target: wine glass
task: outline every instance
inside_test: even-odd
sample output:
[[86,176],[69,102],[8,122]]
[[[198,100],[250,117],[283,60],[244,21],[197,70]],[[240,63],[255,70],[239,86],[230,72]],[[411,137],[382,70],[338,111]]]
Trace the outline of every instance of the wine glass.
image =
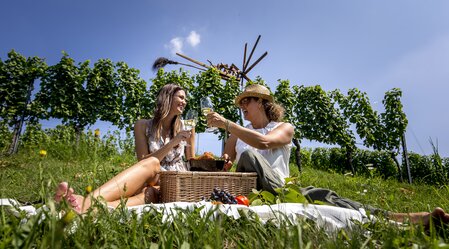
[[[183,120],[182,119],[183,125],[183,130],[188,131],[193,129],[196,125],[198,115],[197,111],[193,110],[189,110],[186,114]],[[184,147],[185,146],[187,145],[186,141],[182,141],[181,143]]]
[[[201,110],[203,114],[203,115],[207,116],[208,113],[213,112],[213,105],[211,100],[210,97],[202,97],[200,101]],[[207,132],[213,132],[217,130],[217,128],[215,127],[210,127],[205,130]]]

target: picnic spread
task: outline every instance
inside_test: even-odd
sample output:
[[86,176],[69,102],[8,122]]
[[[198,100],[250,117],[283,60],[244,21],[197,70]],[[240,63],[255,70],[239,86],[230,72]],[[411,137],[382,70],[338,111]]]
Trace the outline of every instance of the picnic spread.
[[[205,171],[161,171],[160,178],[161,203],[126,207],[128,212],[135,213],[140,217],[146,212],[160,212],[163,216],[163,222],[170,222],[178,216],[180,212],[188,212],[200,209],[200,216],[216,218],[220,215],[225,215],[237,219],[245,216],[251,219],[256,219],[262,223],[271,222],[278,224],[285,222],[289,224],[296,224],[302,220],[309,220],[314,222],[317,226],[330,232],[345,228],[349,228],[356,223],[365,223],[375,218],[366,213],[364,208],[352,209],[326,205],[319,205],[303,203],[282,203],[271,205],[248,206],[249,202],[246,196],[256,187],[257,173],[216,171],[214,162],[218,159],[203,155],[195,160],[197,167],[204,167]],[[25,213],[28,218],[35,215],[46,216],[41,213],[49,208],[45,206],[36,209],[33,205],[22,205],[14,199],[0,199],[0,206],[18,217],[20,213]],[[231,197],[232,201],[213,201],[206,199],[212,190],[218,193],[220,189]],[[239,203],[234,197],[244,198],[245,200],[239,199]],[[114,208],[109,206],[111,213]],[[215,170],[209,171],[211,167]]]
[[[131,213],[136,213],[139,217],[146,212],[160,212],[163,216],[163,222],[171,222],[181,212],[191,211],[199,209],[201,217],[205,217],[209,212],[213,212],[213,215],[208,215],[211,219],[216,218],[220,215],[226,215],[235,219],[239,219],[243,216],[250,217],[257,217],[258,220],[263,223],[270,221],[279,224],[282,222],[288,222],[291,224],[295,224],[304,219],[313,221],[319,227],[324,229],[329,232],[336,231],[340,229],[352,227],[355,223],[365,223],[370,221],[375,218],[366,214],[365,209],[354,210],[332,206],[295,203],[285,203],[270,205],[252,206],[224,204],[217,205],[204,201],[198,202],[175,202],[156,204],[149,204],[127,207],[127,211]],[[21,212],[25,212],[28,218],[35,215],[39,215],[48,208],[44,206],[37,208],[31,205],[21,205],[16,201],[12,199],[0,199],[0,208],[4,208],[13,214],[17,215]]]

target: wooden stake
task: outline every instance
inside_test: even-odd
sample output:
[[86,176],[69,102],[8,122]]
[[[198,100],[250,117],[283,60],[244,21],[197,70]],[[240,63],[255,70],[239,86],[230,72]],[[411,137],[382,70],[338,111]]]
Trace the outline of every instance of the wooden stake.
[[245,71],[245,74],[251,71],[254,66],[258,64],[268,53],[266,51],[260,58]]
[[242,67],[243,72],[245,68],[246,57],[247,49],[247,43],[245,43],[244,52],[243,62]]
[[[207,65],[206,64],[195,60],[185,55],[179,54],[181,53],[177,53],[175,54],[194,63],[206,68],[207,69],[212,67]],[[226,77],[226,79],[236,76],[231,75],[217,69],[222,77]],[[215,66],[214,68],[216,68]]]
[[243,68],[243,72],[246,72],[247,65],[248,65],[254,52],[261,37],[261,35],[259,35],[254,46],[253,47],[248,59],[245,64]]
[[204,67],[206,68],[210,68],[210,66],[208,66],[204,63],[197,61],[187,56],[183,55],[179,53],[176,53],[176,55],[177,55],[194,63]]

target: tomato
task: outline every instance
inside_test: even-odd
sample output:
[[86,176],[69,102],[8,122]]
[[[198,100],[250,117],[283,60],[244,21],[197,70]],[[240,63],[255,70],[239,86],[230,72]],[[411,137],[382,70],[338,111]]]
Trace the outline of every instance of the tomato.
[[240,195],[238,196],[236,196],[235,199],[236,199],[238,204],[249,206],[250,202],[249,204],[249,200],[246,196]]

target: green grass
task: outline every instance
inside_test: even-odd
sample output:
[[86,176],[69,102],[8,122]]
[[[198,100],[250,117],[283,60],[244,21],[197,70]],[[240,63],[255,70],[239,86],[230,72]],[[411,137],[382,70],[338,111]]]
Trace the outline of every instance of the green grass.
[[[55,207],[51,200],[56,184],[63,179],[69,181],[78,193],[83,193],[86,186],[98,187],[109,178],[134,162],[134,157],[130,154],[104,154],[100,156],[98,151],[79,148],[74,152],[70,149],[52,149],[44,159],[38,156],[39,149],[24,149],[18,156],[0,158],[0,198],[14,198],[22,202],[33,202],[37,207],[46,204],[51,210],[44,212],[46,218],[42,221],[36,216],[23,223],[4,209],[0,209],[0,248],[72,247],[85,248],[319,248],[372,248],[447,247],[449,242],[448,233],[426,233],[418,226],[410,226],[400,227],[381,221],[371,224],[361,224],[350,230],[344,230],[330,234],[318,228],[308,220],[297,224],[268,222],[263,224],[250,217],[245,217],[235,220],[224,215],[211,220],[211,212],[205,217],[201,217],[199,210],[184,213],[171,222],[163,222],[161,213],[155,212],[146,212],[140,217],[120,207],[111,213],[100,204],[95,211],[72,219],[69,214],[61,219],[56,214],[61,210],[68,211],[67,206]],[[409,212],[414,211],[430,211],[437,205],[449,210],[449,193],[447,185],[439,188],[425,185],[413,185],[375,178],[352,177],[305,168],[299,177],[301,186],[313,186],[332,189],[342,196],[391,211]],[[293,173],[296,167],[291,165]]]
[[443,208],[449,211],[449,190],[447,185],[439,187],[421,184],[413,184],[401,183],[395,180],[386,180],[379,178],[372,178],[345,176],[340,174],[335,174],[312,169],[306,167],[300,177],[301,186],[312,186],[331,189],[337,192],[341,196],[380,208],[387,210],[399,212],[429,211],[438,206]]

